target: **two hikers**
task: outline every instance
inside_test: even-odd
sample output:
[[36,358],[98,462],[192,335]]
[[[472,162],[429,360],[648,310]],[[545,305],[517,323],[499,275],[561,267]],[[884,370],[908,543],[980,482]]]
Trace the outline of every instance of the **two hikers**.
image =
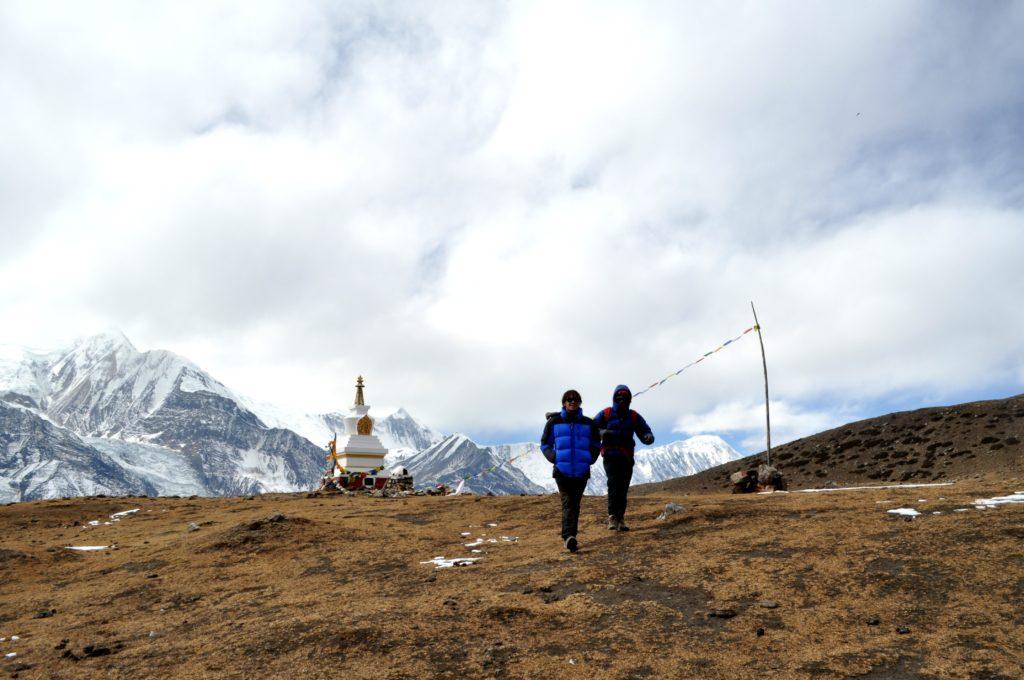
[[608,530],[629,531],[624,519],[627,503],[627,495],[633,472],[635,447],[634,433],[645,446],[654,443],[654,435],[642,416],[630,408],[632,393],[626,385],[617,385],[613,393],[612,406],[604,409],[595,417],[594,421],[601,434],[601,452],[604,458],[604,466],[607,476],[608,498]]
[[578,550],[577,532],[581,500],[590,476],[590,468],[600,455],[600,438],[596,427],[591,419],[583,415],[581,410],[582,400],[578,391],[570,389],[562,395],[562,410],[549,414],[541,439],[541,450],[546,459],[553,464],[553,475],[560,493],[562,512],[561,536],[567,550],[574,553]]
[[634,464],[635,433],[645,445],[653,443],[654,437],[649,426],[639,414],[629,408],[633,396],[626,385],[618,385],[613,394],[613,405],[601,411],[594,420],[582,415],[582,400],[577,390],[568,390],[563,394],[561,411],[547,414],[547,420],[541,440],[541,451],[553,467],[553,474],[559,489],[562,507],[562,536],[566,549],[576,553],[580,504],[590,476],[590,468],[600,455],[604,455],[604,465],[608,480],[608,529],[624,531],[629,529],[624,520],[628,491]]

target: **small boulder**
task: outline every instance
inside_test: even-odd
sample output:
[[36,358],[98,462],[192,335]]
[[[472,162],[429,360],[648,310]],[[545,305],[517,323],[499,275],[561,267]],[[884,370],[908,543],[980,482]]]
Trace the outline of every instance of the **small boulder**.
[[685,511],[684,506],[671,502],[666,505],[664,509],[657,517],[658,520],[663,520],[674,514]]

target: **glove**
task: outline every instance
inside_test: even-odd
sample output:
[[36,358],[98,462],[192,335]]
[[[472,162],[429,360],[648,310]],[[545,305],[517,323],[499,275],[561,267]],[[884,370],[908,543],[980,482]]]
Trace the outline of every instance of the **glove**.
[[641,442],[646,445],[649,445],[653,443],[655,439],[653,433],[648,432],[643,434],[639,435]]

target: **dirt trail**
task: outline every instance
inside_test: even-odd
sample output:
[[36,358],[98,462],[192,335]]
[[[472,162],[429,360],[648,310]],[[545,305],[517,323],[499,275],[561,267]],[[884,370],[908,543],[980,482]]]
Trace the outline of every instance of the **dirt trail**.
[[[401,678],[530,677],[598,678],[701,677],[1019,678],[1024,664],[1024,504],[977,511],[972,500],[1024,490],[1024,481],[979,481],[932,488],[740,497],[721,494],[655,495],[635,499],[630,509],[631,533],[612,533],[603,528],[603,498],[585,498],[579,554],[567,555],[557,538],[557,497],[319,498],[280,495],[243,499],[82,499],[25,503],[0,508],[0,636],[21,638],[1,642],[0,669],[20,677],[169,677],[256,676]],[[442,570],[421,562],[438,556],[483,558],[475,565]],[[885,512],[903,505],[925,513],[911,521]],[[62,546],[116,544],[117,548],[76,554]],[[686,510],[659,522],[655,517],[670,500]],[[111,514],[135,508],[140,511],[105,526]],[[463,546],[485,533],[481,554]]]

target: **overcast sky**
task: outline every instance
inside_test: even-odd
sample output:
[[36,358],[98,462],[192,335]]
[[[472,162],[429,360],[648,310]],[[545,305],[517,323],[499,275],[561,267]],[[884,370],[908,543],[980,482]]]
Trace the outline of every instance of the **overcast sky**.
[[[78,335],[120,327],[141,350],[165,348],[187,356],[237,392],[305,411],[337,410],[351,404],[355,375],[366,375],[369,403],[406,409],[439,430],[462,431],[483,442],[534,439],[565,388],[578,388],[590,413],[606,405],[617,382],[638,390],[752,325],[749,301],[757,303],[768,356],[777,442],[894,409],[1024,393],[1024,2],[686,3],[204,2],[188,3],[1,3],[0,28],[0,341],[50,347]],[[636,400],[661,441],[714,432],[749,452],[763,442],[763,384],[755,334]]]

